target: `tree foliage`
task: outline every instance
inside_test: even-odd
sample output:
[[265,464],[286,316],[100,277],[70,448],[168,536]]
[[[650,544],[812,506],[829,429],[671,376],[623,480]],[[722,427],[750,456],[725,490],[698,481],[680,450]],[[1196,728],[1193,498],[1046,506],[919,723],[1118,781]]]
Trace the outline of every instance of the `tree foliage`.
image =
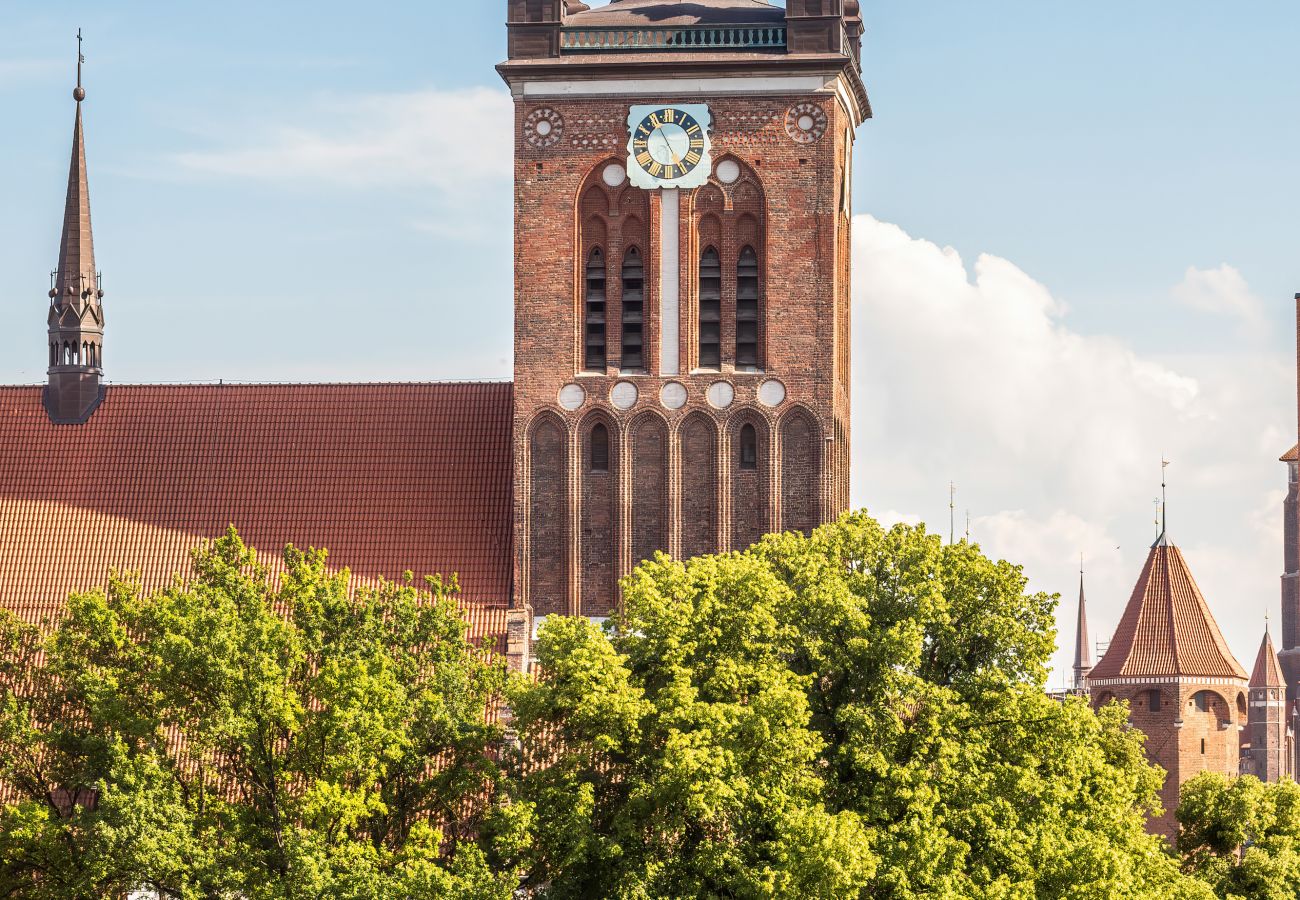
[[1212,888],[1224,900],[1292,900],[1300,895],[1300,786],[1288,779],[1276,784],[1265,784],[1252,776],[1232,778],[1206,772],[1183,785],[1177,817],[1181,827],[1178,843],[1187,870]]
[[114,577],[106,590],[74,595],[65,618],[48,638],[7,618],[0,628],[0,777],[20,798],[0,811],[0,896],[101,899],[146,886],[173,898],[507,898],[515,880],[507,873],[493,875],[473,839],[499,771],[492,757],[500,734],[485,712],[505,685],[505,670],[470,646],[449,585],[434,579],[422,590],[407,582],[350,590],[349,574],[329,572],[324,552],[287,550],[279,583],[233,531],[193,553],[193,577],[147,597],[129,577]]
[[623,607],[609,635],[584,621],[552,620],[543,627],[537,653],[546,676],[511,693],[524,774],[511,789],[510,822],[527,821],[535,839],[504,860],[527,871],[527,885],[546,897],[869,897],[875,900],[1205,897],[1204,889],[1181,875],[1162,841],[1143,832],[1163,775],[1144,760],[1141,735],[1127,727],[1122,707],[1095,714],[1082,701],[1058,702],[1044,694],[1047,666],[1054,644],[1052,597],[1028,593],[1019,568],[988,560],[969,542],[948,546],[918,527],[884,528],[865,515],[853,515],[808,536],[776,535],[743,553],[678,562],[662,556],[641,566],[625,583]]

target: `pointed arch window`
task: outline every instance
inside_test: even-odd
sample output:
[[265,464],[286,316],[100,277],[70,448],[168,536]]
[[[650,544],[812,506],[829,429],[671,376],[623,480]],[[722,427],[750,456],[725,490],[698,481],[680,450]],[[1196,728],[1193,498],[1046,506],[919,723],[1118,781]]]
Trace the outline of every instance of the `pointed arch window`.
[[739,468],[743,471],[756,471],[758,467],[757,452],[757,435],[755,427],[751,424],[745,424],[740,431],[739,442]]
[[740,253],[737,265],[736,344],[736,364],[738,368],[757,368],[759,364],[758,348],[760,305],[760,284],[758,258],[753,248],[746,245]]
[[721,366],[721,321],[722,275],[720,259],[716,248],[708,247],[701,256],[699,275],[699,367],[715,369]]
[[625,370],[645,368],[644,347],[644,266],[640,252],[635,246],[625,253],[621,275],[622,296],[621,313],[622,335],[622,352],[621,367]]
[[593,473],[608,473],[610,456],[610,441],[607,427],[602,423],[597,423],[592,430],[589,443],[590,451],[589,470]]
[[594,371],[604,371],[606,367],[606,271],[605,260],[602,250],[598,247],[592,250],[588,259],[585,274],[585,354],[584,369]]

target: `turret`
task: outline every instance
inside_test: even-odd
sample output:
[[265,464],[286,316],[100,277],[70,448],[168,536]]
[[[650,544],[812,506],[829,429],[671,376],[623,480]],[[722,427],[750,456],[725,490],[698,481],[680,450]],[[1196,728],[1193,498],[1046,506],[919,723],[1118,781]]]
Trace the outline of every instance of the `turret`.
[[1270,634],[1266,628],[1249,684],[1249,704],[1247,738],[1250,744],[1244,754],[1243,771],[1267,782],[1276,782],[1285,776],[1294,774],[1288,748],[1290,737],[1286,713],[1286,683]]

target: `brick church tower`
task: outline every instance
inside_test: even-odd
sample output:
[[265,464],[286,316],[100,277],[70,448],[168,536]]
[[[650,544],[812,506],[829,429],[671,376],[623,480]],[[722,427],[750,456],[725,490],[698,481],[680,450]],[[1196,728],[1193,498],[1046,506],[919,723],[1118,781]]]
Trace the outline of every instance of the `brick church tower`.
[[1200,772],[1211,771],[1237,776],[1241,767],[1243,735],[1248,722],[1247,675],[1230,650],[1180,550],[1162,535],[1152,549],[1107,651],[1088,676],[1093,705],[1102,706],[1116,699],[1129,701],[1131,723],[1147,736],[1146,754],[1168,773],[1161,794],[1165,814],[1151,822],[1151,830],[1171,836],[1175,830],[1174,814],[1182,785]]
[[658,549],[683,557],[748,546],[769,531],[811,529],[847,508],[849,484],[851,165],[855,131],[870,114],[859,61],[862,26],[856,0],[789,0],[784,9],[760,0],[619,0],[593,10],[573,0],[507,0],[509,59],[498,68],[515,100],[515,606],[536,613],[606,616],[617,603],[617,581]]
[[[1284,503],[1284,572],[1281,580],[1282,650],[1278,653],[1286,684],[1289,708],[1294,708],[1300,699],[1300,444],[1280,458],[1287,468],[1288,493]],[[1300,293],[1295,298],[1297,305],[1297,395],[1300,399]]]

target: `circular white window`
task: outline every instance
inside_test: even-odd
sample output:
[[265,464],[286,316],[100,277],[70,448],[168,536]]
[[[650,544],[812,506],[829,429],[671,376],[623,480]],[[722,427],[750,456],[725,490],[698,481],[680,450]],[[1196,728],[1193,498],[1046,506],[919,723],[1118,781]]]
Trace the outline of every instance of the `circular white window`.
[[687,389],[682,384],[675,382],[668,382],[661,390],[660,399],[663,406],[668,409],[673,410],[681,409],[686,404],[688,397]]
[[535,128],[537,134],[542,137],[547,137],[552,133],[553,129],[552,123],[547,120],[542,120],[537,122]]
[[758,395],[760,402],[769,407],[778,407],[785,401],[787,395],[785,386],[778,380],[769,380],[762,383],[759,388]]
[[612,163],[604,168],[602,175],[603,181],[610,187],[617,187],[623,184],[626,179],[626,171],[624,167],[617,163]]
[[733,184],[739,179],[741,172],[740,166],[735,160],[729,159],[725,159],[718,164],[716,171],[716,175],[719,181],[725,184]]
[[636,404],[638,397],[638,390],[631,382],[623,381],[614,385],[610,392],[610,402],[617,408],[621,410],[627,410]]
[[814,128],[816,123],[813,117],[806,114],[799,117],[798,122],[799,129],[804,132],[811,132]]
[[565,410],[574,411],[582,407],[586,400],[585,390],[580,385],[571,383],[562,388],[559,394],[559,403]]
[[730,408],[735,399],[735,389],[730,383],[723,381],[712,383],[708,390],[707,397],[709,404],[718,410]]

